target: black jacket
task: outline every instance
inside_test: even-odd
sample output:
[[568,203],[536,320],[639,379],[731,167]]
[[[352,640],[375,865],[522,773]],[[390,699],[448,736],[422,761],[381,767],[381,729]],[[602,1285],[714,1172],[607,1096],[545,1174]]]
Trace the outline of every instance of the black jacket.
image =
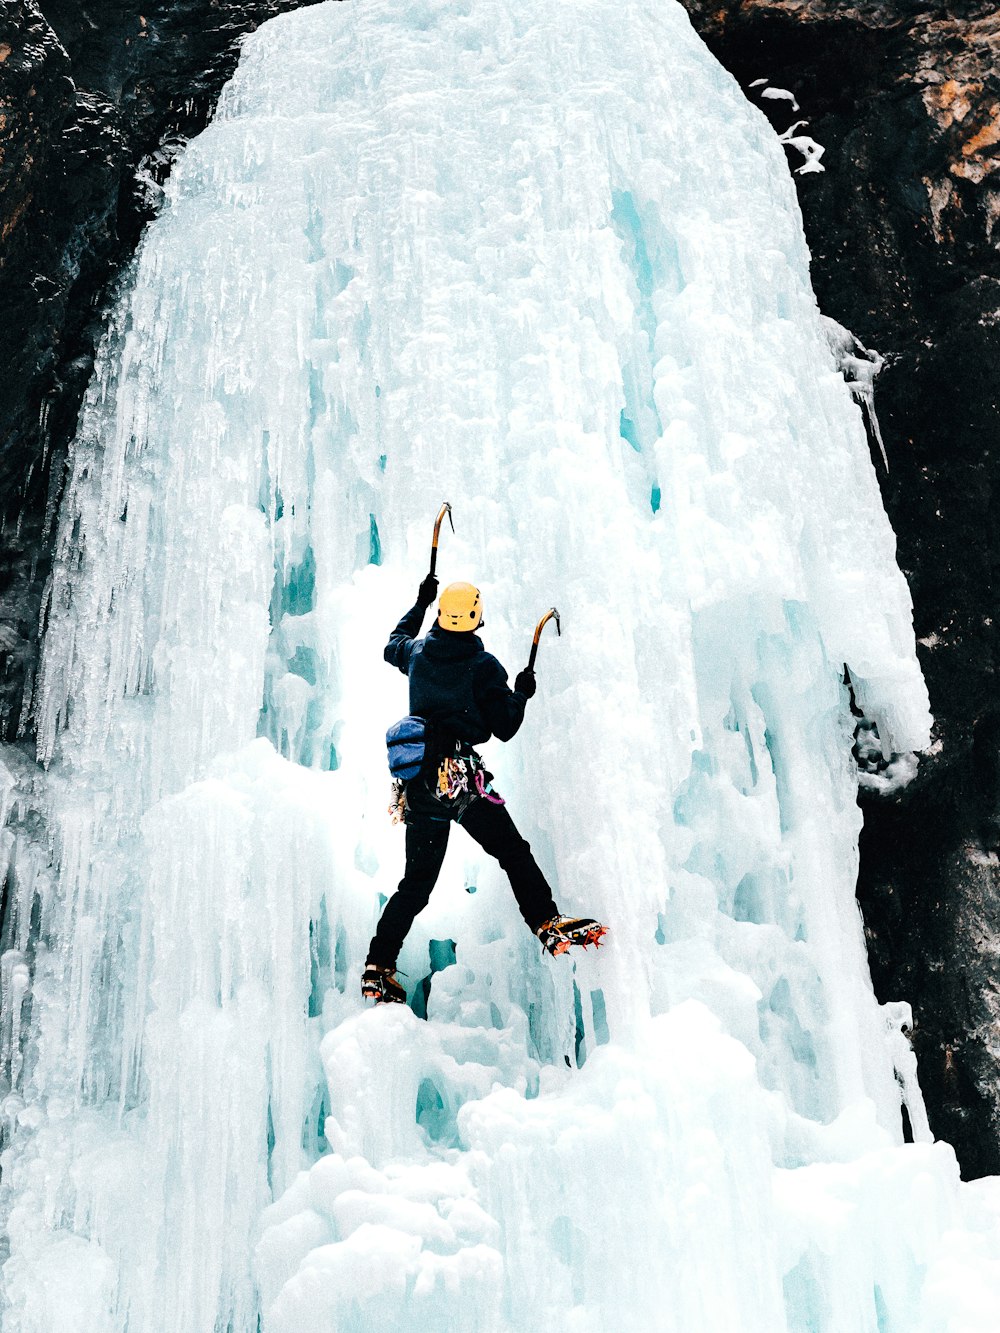
[[507,673],[497,659],[486,651],[476,632],[445,631],[435,623],[424,638],[417,639],[426,611],[418,604],[407,611],[391,634],[384,652],[385,660],[409,677],[409,711],[432,722],[437,735],[449,743],[454,738],[476,746],[496,735],[502,742],[512,738],[523,721],[526,696],[507,687]]

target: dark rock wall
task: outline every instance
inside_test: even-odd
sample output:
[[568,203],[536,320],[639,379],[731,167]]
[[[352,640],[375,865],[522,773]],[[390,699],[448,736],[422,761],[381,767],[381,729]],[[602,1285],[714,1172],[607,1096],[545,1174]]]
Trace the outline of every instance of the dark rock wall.
[[[866,794],[860,892],[879,997],[911,1000],[915,1015],[914,1039],[933,1128],[955,1144],[967,1175],[1000,1171],[1000,1028],[1000,707],[994,683],[996,647],[993,576],[1000,554],[995,493],[1000,292],[1000,23],[994,4],[838,3],[834,0],[684,0],[695,24],[720,59],[746,86],[761,76],[796,94],[800,111],[779,100],[764,104],[778,130],[805,116],[810,134],[825,147],[824,173],[797,177],[821,308],[890,358],[876,389],[890,465],[882,486],[914,597],[917,634],[937,723],[935,748],[910,787],[889,799]],[[52,518],[63,462],[112,285],[135,248],[175,144],[203,126],[236,59],[239,37],[274,14],[312,0],[40,0],[0,0],[0,394],[0,736],[30,735],[30,690]]]
[[888,799],[866,791],[860,893],[876,990],[882,1000],[907,999],[914,1007],[913,1039],[933,1130],[956,1146],[966,1176],[1000,1172],[1000,702],[996,679],[998,615],[993,582],[1000,555],[998,447],[1000,443],[1000,13],[995,4],[839,3],[829,0],[684,0],[693,21],[722,62],[747,86],[758,77],[794,93],[801,109],[793,114],[785,100],[761,103],[779,131],[801,116],[810,121],[805,131],[825,147],[824,174],[796,176],[821,308],[890,360],[876,383],[876,400],[891,467],[879,477],[914,600],[918,647],[936,721],[935,744],[911,786]]

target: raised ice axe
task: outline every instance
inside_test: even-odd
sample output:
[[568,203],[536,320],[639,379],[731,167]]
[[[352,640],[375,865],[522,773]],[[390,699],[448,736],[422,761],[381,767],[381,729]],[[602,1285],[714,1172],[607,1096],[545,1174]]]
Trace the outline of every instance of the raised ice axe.
[[436,518],[434,526],[429,575],[435,577],[440,531],[444,517],[447,513],[453,534],[455,530],[451,506],[449,502],[444,502]]
[[555,620],[557,635],[561,637],[561,622],[558,610],[553,607],[545,613],[539,621],[535,629],[528,664],[526,668],[527,672],[533,672],[541,634],[545,626],[551,618]]

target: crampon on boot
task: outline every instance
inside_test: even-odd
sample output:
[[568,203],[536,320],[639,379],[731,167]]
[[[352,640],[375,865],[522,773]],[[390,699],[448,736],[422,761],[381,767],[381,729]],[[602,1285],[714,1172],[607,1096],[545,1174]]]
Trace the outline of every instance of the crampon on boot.
[[607,931],[607,927],[590,918],[571,918],[564,916],[557,916],[542,924],[535,932],[545,949],[555,957],[574,946],[586,948],[591,944],[598,948]]
[[361,989],[363,998],[373,999],[378,1003],[406,1003],[406,992],[396,979],[394,968],[368,964],[363,972]]

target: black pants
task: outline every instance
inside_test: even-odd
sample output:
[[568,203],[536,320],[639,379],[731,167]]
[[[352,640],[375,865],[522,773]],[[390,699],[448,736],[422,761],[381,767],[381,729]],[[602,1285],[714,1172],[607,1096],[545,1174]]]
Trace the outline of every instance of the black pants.
[[[381,966],[394,967],[405,937],[418,913],[427,905],[445,856],[451,821],[442,807],[443,816],[434,817],[411,811],[406,826],[406,868],[396,892],[385,905],[369,950],[368,962]],[[520,911],[530,929],[534,930],[558,913],[551,891],[526,842],[518,832],[506,807],[478,797],[460,815],[461,825],[487,853],[495,858],[508,876]]]

